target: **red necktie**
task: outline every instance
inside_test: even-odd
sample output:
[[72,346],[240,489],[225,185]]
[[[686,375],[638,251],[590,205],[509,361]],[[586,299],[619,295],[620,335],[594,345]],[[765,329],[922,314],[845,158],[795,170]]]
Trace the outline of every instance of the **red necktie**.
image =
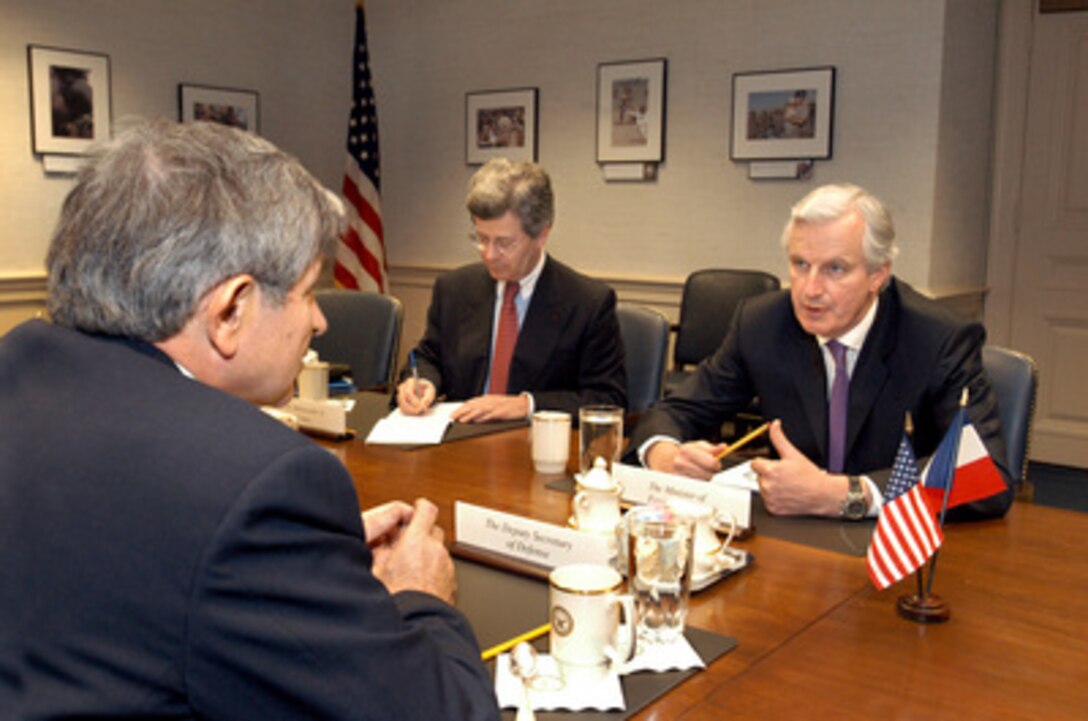
[[844,465],[849,381],[846,363],[846,355],[847,347],[836,340],[830,340],[826,345],[834,358],[835,368],[829,405],[829,434],[827,471],[834,473],[842,472]]
[[506,282],[502,306],[500,310],[498,327],[492,362],[490,381],[488,392],[494,394],[507,394],[509,369],[518,335],[518,322],[517,311],[514,300],[519,290],[519,284],[514,282]]

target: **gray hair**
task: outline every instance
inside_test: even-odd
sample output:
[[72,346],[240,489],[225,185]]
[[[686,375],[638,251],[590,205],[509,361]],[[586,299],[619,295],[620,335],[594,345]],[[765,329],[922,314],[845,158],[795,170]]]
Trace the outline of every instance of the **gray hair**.
[[467,209],[472,216],[484,220],[498,219],[511,210],[517,218],[523,231],[535,239],[554,219],[554,197],[549,176],[541,166],[530,162],[512,162],[505,158],[494,158],[484,165],[470,178],[466,203]]
[[791,208],[790,217],[784,228],[781,240],[784,247],[788,248],[789,237],[796,223],[822,223],[836,220],[852,212],[857,212],[866,224],[862,244],[868,270],[872,272],[893,261],[898,252],[894,227],[890,213],[883,203],[877,198],[858,186],[850,184],[832,184],[819,187],[809,193]]
[[343,224],[342,204],[291,156],[253,134],[209,122],[180,124],[164,120],[139,121],[95,149],[66,199],[47,255],[49,311],[55,323],[86,331],[125,336],[153,342],[175,336],[195,312],[202,296],[225,280],[239,274],[252,274],[270,302],[278,305],[314,262],[331,256]]

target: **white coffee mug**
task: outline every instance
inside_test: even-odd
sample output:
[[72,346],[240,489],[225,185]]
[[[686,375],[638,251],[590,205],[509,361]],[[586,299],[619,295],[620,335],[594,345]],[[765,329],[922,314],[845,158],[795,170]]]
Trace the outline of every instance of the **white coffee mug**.
[[625,662],[633,656],[635,649],[635,619],[633,598],[622,593],[623,578],[620,574],[608,566],[592,564],[570,564],[555,568],[549,575],[550,652],[559,664],[561,671],[568,666],[574,669],[606,668]]
[[571,414],[560,411],[540,410],[533,414],[531,424],[531,453],[535,471],[544,474],[557,474],[565,472],[568,461],[570,446]]
[[328,388],[330,364],[322,361],[307,361],[297,377],[298,395],[299,399],[319,401],[328,399]]

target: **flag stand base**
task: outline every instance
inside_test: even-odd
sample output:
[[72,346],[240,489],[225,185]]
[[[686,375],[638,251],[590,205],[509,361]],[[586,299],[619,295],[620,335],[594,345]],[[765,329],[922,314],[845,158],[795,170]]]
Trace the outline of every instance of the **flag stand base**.
[[950,617],[950,611],[947,603],[938,596],[930,594],[924,595],[910,594],[900,596],[897,605],[897,610],[900,616],[917,623],[939,623],[948,621]]

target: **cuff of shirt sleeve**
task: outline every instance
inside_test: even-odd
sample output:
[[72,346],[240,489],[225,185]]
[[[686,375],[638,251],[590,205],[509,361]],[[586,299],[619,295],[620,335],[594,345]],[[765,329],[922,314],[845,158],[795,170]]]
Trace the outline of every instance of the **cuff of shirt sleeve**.
[[866,484],[868,488],[870,501],[869,506],[866,513],[866,517],[874,517],[878,516],[883,504],[882,493],[873,480],[867,476],[859,476]]
[[659,442],[669,442],[678,446],[682,444],[676,439],[663,435],[655,435],[646,440],[637,450],[637,456],[640,463],[643,467],[647,467],[645,458],[648,451],[653,445]]

